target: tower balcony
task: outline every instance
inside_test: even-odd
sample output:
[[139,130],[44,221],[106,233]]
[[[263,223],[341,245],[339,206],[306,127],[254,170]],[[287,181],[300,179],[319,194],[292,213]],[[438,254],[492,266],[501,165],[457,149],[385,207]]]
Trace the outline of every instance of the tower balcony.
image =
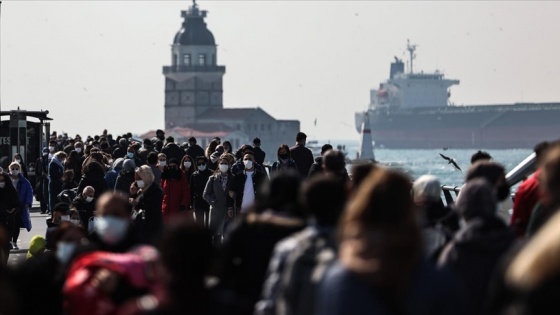
[[177,73],[200,72],[214,72],[225,73],[225,66],[211,65],[189,65],[191,66],[183,65],[178,65],[174,66],[163,66],[163,74]]

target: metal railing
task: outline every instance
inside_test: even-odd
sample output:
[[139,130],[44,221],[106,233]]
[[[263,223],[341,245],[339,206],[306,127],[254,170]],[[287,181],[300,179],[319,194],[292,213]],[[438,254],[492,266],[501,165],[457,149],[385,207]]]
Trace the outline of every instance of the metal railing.
[[[532,153],[520,163],[509,172],[506,175],[506,183],[511,187],[517,184],[522,181],[530,175],[536,170],[536,154]],[[454,203],[454,199],[452,193],[454,193],[456,198],[461,190],[461,186],[454,186],[444,185],[441,187],[447,205],[450,205]]]

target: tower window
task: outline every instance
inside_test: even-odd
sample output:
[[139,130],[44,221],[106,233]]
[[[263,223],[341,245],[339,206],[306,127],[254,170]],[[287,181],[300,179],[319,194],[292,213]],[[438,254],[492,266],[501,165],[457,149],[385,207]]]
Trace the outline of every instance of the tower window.
[[183,57],[183,61],[184,65],[189,66],[191,65],[191,55],[189,54],[184,54]]
[[206,54],[199,54],[199,65],[204,65],[206,64],[205,55]]

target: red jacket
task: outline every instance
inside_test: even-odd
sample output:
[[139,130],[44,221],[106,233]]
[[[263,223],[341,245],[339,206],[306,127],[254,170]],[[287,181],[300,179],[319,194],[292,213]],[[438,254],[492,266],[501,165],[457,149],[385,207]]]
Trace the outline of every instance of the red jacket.
[[532,212],[542,195],[539,188],[539,182],[540,168],[529,178],[520,185],[515,195],[513,210],[510,223],[515,233],[519,237],[524,236],[532,214]]
[[180,180],[174,179],[162,179],[161,183],[162,185],[163,193],[162,210],[164,217],[164,221],[168,221],[170,215],[177,214],[182,206],[188,209],[190,202],[190,187],[186,175],[183,171]]

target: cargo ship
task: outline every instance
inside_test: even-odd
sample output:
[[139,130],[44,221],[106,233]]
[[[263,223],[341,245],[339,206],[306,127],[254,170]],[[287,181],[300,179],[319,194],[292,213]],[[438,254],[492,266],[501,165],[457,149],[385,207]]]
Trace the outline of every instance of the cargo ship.
[[448,148],[499,149],[532,148],[541,141],[557,140],[560,136],[560,103],[526,103],[458,106],[450,103],[450,87],[460,84],[459,80],[445,78],[444,74],[438,71],[430,73],[414,72],[414,63],[416,46],[408,42],[409,66],[406,73],[404,62],[397,58],[391,63],[389,79],[370,91],[370,103],[366,112],[359,112],[355,114],[356,131],[361,132],[364,123],[368,121],[374,143],[376,148],[402,148],[413,149]]

